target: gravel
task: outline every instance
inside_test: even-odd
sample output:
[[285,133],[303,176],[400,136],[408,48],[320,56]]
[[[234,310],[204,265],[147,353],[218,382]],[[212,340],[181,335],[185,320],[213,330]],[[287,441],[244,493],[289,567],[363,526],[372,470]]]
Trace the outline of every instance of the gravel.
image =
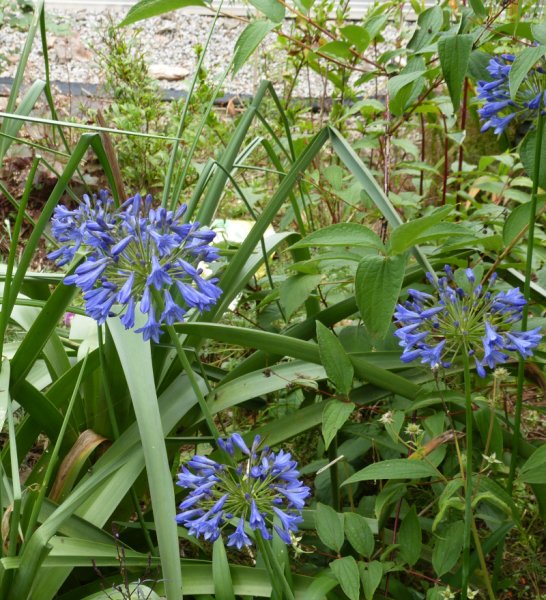
[[[189,14],[182,9],[140,23],[135,28],[139,30],[139,38],[146,51],[146,57],[159,84],[165,89],[186,90],[196,65],[194,46],[205,42],[213,17],[206,15]],[[97,12],[89,10],[65,11],[58,9],[48,9],[49,21],[48,43],[50,55],[51,80],[82,83],[100,83],[100,74],[94,58],[93,47],[99,47],[102,32],[111,18],[114,23],[120,22],[127,11],[118,9]],[[253,94],[263,78],[271,80],[281,95],[285,85],[290,85],[290,74],[294,72],[285,63],[286,53],[280,50],[275,35],[270,34],[248,63],[233,77],[226,80],[223,90],[229,94]],[[233,55],[235,43],[246,24],[236,19],[223,17],[218,20],[204,63],[212,80],[220,78]],[[8,57],[7,65],[0,61],[0,77],[13,77],[26,36],[24,31],[4,25],[0,27],[0,54]],[[299,74],[293,95],[303,97],[319,97],[332,93],[331,84],[314,72]],[[39,35],[34,44],[24,79],[28,83],[44,76],[43,59]],[[374,95],[382,92],[373,81],[365,84],[364,92]],[[390,26],[384,34],[386,40],[394,40],[400,33]],[[288,21],[284,27],[291,27]]]

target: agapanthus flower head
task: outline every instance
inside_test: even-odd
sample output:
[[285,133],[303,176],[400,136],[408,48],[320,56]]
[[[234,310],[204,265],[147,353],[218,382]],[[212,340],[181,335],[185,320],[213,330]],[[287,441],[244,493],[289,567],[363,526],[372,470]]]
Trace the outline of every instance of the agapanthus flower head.
[[452,269],[445,267],[446,276],[437,279],[429,273],[427,277],[435,289],[433,294],[408,289],[409,298],[404,305],[399,304],[395,313],[395,323],[400,326],[395,333],[403,350],[401,358],[406,363],[417,359],[433,368],[448,367],[464,353],[473,358],[479,376],[486,377],[486,366],[493,371],[497,365],[507,362],[512,355],[518,353],[524,358],[531,356],[542,337],[539,327],[529,331],[518,331],[513,329],[515,323],[521,320],[523,307],[527,302],[517,287],[496,293],[492,291],[496,278],[495,273],[485,287],[478,283],[472,269],[465,269],[465,286],[458,285]]
[[134,328],[136,308],[147,315],[147,322],[135,332],[142,333],[144,339],[158,341],[163,322],[169,325],[182,320],[189,309],[201,311],[210,309],[222,294],[216,279],[203,279],[200,263],[210,263],[218,258],[217,250],[211,244],[216,233],[200,227],[199,223],[183,223],[182,218],[186,210],[185,204],[173,211],[160,207],[154,208],[151,196],[141,197],[138,193],[117,209],[112,198],[104,191],[97,197],[84,196],[81,204],[74,211],[60,205],[55,209],[51,225],[53,236],[64,245],[48,255],[60,266],[71,262],[78,251],[84,251],[86,258],[64,282],[77,285],[84,293],[87,314],[102,324],[109,317],[117,314],[126,328]]
[[189,494],[179,506],[180,512],[176,518],[177,522],[187,528],[190,535],[210,541],[218,539],[224,530],[228,530],[227,546],[243,547],[252,545],[251,532],[259,532],[265,540],[271,539],[275,531],[286,544],[291,544],[291,533],[296,532],[302,520],[301,512],[311,490],[300,481],[296,463],[288,452],[281,450],[277,453],[266,446],[260,449],[260,436],[256,436],[250,449],[239,434],[234,434],[225,440],[219,440],[219,445],[230,457],[243,456],[237,465],[232,459],[227,465],[197,454],[182,467],[176,485],[189,490]]
[[502,54],[491,59],[487,68],[492,79],[488,81],[479,81],[477,87],[478,97],[484,104],[478,111],[483,123],[481,130],[482,132],[492,128],[495,134],[502,134],[512,120],[526,121],[534,119],[538,113],[539,106],[544,106],[546,99],[546,93],[544,89],[544,70],[542,66],[538,65],[531,69],[522,83],[514,99],[510,97],[509,76],[515,56],[511,54]]

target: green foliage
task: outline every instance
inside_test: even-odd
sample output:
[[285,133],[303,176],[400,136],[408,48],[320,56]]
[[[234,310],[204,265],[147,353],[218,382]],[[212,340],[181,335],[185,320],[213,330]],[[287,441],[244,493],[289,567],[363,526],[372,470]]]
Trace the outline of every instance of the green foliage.
[[[96,335],[93,321],[81,340],[61,322],[68,311],[85,320],[77,290],[62,283],[62,274],[32,270],[44,264],[42,244],[54,206],[69,197],[76,202],[75,181],[91,149],[117,202],[122,201],[112,165],[96,128],[71,145],[63,139],[62,168],[38,212],[28,212],[36,171],[49,165],[37,152],[21,198],[1,182],[0,191],[16,212],[2,284],[0,416],[5,441],[0,459],[4,542],[0,559],[0,597],[39,600],[110,597],[257,597],[438,598],[469,583],[485,597],[541,592],[519,589],[515,573],[496,578],[492,564],[504,556],[499,544],[507,535],[506,560],[538,582],[546,484],[544,445],[520,437],[545,422],[533,386],[544,381],[544,356],[540,349],[517,384],[515,363],[485,380],[463,373],[464,362],[433,371],[417,363],[403,364],[391,323],[396,304],[406,300],[408,287],[430,292],[424,273],[453,264],[458,285],[464,286],[464,268],[475,265],[478,276],[495,269],[503,286],[528,286],[533,297],[528,323],[541,323],[546,300],[543,212],[540,130],[532,126],[516,152],[513,141],[524,133],[509,129],[503,143],[477,136],[472,79],[489,78],[485,69],[500,40],[508,52],[515,37],[526,36],[528,46],[516,59],[510,81],[514,94],[544,50],[528,44],[531,34],[544,43],[544,25],[528,18],[525,5],[495,15],[479,0],[464,11],[412,2],[418,17],[393,44],[386,34],[387,23],[402,17],[399,1],[374,6],[360,22],[346,23],[346,5],[322,0],[295,3],[301,14],[278,0],[251,0],[258,13],[240,36],[228,71],[236,72],[252,57],[266,35],[276,35],[287,82],[279,97],[269,82],[262,83],[238,120],[223,120],[212,108],[224,82],[210,88],[201,58],[213,50],[207,41],[195,50],[201,62],[187,99],[167,105],[150,75],[137,35],[110,24],[97,54],[113,104],[101,108],[108,125],[133,135],[116,134],[115,153],[126,190],[162,193],[163,206],[174,209],[182,196],[188,203],[188,219],[212,225],[217,214],[225,224],[234,213],[248,221],[244,235],[219,241],[221,257],[215,272],[224,294],[212,310],[179,323],[157,344],[145,343],[113,319]],[[255,538],[251,554],[237,553],[220,538],[212,545],[193,538],[174,521],[176,506],[184,497],[172,477],[192,453],[218,453],[210,431],[218,427],[291,450],[313,495],[291,546],[274,539],[271,548]],[[22,143],[22,126],[44,93],[51,118],[32,118],[61,132],[48,74],[21,93],[27,61],[39,29],[47,58],[44,6],[38,2],[0,130],[0,156],[7,164]],[[309,116],[294,91],[309,70],[331,85],[331,110],[322,98],[318,115]],[[122,26],[198,2],[143,0],[131,8]],[[370,83],[377,86],[377,98],[370,98]],[[472,394],[463,395],[465,378]]]

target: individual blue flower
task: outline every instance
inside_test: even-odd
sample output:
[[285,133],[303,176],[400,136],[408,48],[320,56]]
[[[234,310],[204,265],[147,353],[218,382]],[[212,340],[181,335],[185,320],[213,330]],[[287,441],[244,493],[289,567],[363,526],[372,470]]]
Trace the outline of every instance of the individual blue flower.
[[277,454],[267,447],[260,449],[261,437],[256,435],[250,449],[240,434],[236,433],[225,440],[219,440],[218,446],[232,458],[237,451],[243,457],[237,465],[234,461],[224,464],[197,454],[183,466],[178,476],[177,485],[190,491],[179,507],[181,511],[176,518],[178,523],[187,528],[190,535],[212,541],[220,536],[224,529],[232,527],[237,522],[236,530],[227,538],[227,545],[240,549],[253,543],[249,532],[257,532],[266,540],[272,539],[274,531],[286,543],[291,543],[291,532],[296,532],[302,520],[301,511],[311,490],[300,481],[296,463],[290,454],[281,450]]
[[483,104],[478,113],[483,122],[481,132],[491,129],[498,135],[502,134],[512,120],[527,121],[533,120],[537,115],[539,106],[546,104],[546,92],[544,91],[543,76],[544,71],[541,65],[537,65],[529,71],[517,92],[515,98],[511,98],[509,78],[515,56],[510,54],[492,57],[486,70],[493,79],[489,81],[479,81],[477,86],[478,98]]
[[542,338],[539,328],[528,331],[517,331],[513,329],[514,323],[520,321],[526,301],[518,287],[496,293],[492,291],[496,278],[494,273],[486,287],[477,282],[473,270],[467,268],[458,280],[450,267],[445,267],[446,276],[437,279],[430,274],[426,274],[428,279],[435,289],[435,294],[424,293],[412,289],[408,290],[409,299],[403,305],[399,304],[395,313],[395,322],[399,327],[395,333],[403,350],[400,358],[407,363],[418,360],[432,368],[449,367],[463,353],[472,358],[478,374],[482,377],[486,376],[486,367],[493,369],[498,365],[507,362],[514,352],[525,358],[530,357]]
[[216,279],[204,279],[200,262],[208,263],[218,259],[217,250],[210,245],[215,235],[212,231],[201,229],[199,223],[181,223],[186,210],[185,204],[173,212],[164,208],[154,208],[151,196],[141,197],[138,193],[118,208],[107,192],[101,192],[98,197],[84,196],[81,204],[73,210],[57,205],[51,224],[52,235],[63,245],[48,256],[60,266],[71,262],[79,252],[86,258],[64,282],[68,285],[77,285],[84,293],[87,314],[102,324],[110,317],[118,315],[125,328],[133,328],[135,324],[135,309],[148,316],[146,324],[136,330],[146,340],[159,341],[163,324],[170,325],[184,320],[189,309],[201,311],[209,310],[222,294]]

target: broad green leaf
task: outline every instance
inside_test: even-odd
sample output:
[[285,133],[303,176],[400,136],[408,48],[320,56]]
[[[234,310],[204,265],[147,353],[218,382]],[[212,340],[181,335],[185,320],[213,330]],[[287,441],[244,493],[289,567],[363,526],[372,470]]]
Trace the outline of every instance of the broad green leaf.
[[367,48],[371,40],[368,32],[365,27],[353,24],[344,26],[340,30],[341,34],[361,53]]
[[312,583],[307,589],[305,593],[302,597],[302,600],[323,600],[333,588],[337,587],[338,583],[334,577],[327,572],[325,575],[315,576]]
[[344,515],[335,511],[332,507],[318,503],[314,515],[316,531],[321,541],[329,548],[337,552],[340,551],[344,541]]
[[296,6],[306,14],[307,14],[315,2],[317,0],[294,0]]
[[333,332],[317,320],[317,338],[321,360],[328,377],[340,394],[348,395],[352,387],[352,383],[354,374],[354,368],[341,343]]
[[476,15],[480,17],[484,17],[487,16],[487,10],[484,5],[482,0],[469,0],[469,2],[470,6]]
[[546,484],[546,444],[541,446],[536,450],[532,454],[522,467],[519,475],[519,479],[524,482],[531,484]]
[[286,319],[289,319],[300,306],[302,306],[309,296],[315,289],[317,285],[322,279],[322,275],[314,275],[297,275],[289,277],[282,282],[279,289],[280,293],[280,303],[285,312]]
[[290,362],[277,364],[267,369],[260,369],[219,385],[207,396],[213,413],[228,409],[250,399],[265,395],[275,391],[286,389],[287,384],[305,384],[310,385],[326,378],[326,374],[323,366],[296,360]]
[[344,513],[345,529],[345,536],[357,553],[365,557],[370,557],[374,549],[374,538],[370,527],[366,519],[357,513],[349,512]]
[[138,21],[153,17],[182,8],[190,6],[195,6],[206,7],[206,3],[201,0],[141,0],[131,7],[126,16],[119,25],[120,28],[134,23]]
[[442,222],[452,211],[452,207],[446,206],[435,209],[431,214],[403,224],[393,230],[390,237],[388,249],[390,254],[394,255],[402,253],[415,246],[415,239],[425,233],[434,226]]
[[314,231],[301,240],[292,245],[291,249],[297,248],[318,247],[350,247],[354,246],[369,247],[379,249],[383,249],[383,244],[377,234],[367,227],[357,223],[338,223]]
[[0,385],[0,430],[2,430],[6,419],[8,405],[10,401],[9,387],[10,375],[10,361],[6,358],[1,358]]
[[414,241],[415,246],[416,245],[430,244],[428,243],[438,240],[447,241],[451,238],[468,238],[468,240],[477,240],[476,234],[469,228],[460,223],[439,223],[418,236]]
[[491,59],[491,55],[487,53],[480,50],[475,50],[471,52],[468,67],[468,73],[471,78],[476,80],[485,79],[487,78],[487,68]]
[[443,74],[447,84],[454,110],[457,111],[459,107],[462,89],[473,45],[474,36],[470,34],[460,34],[456,35],[445,36],[438,41],[438,51]]
[[233,62],[233,76],[245,65],[252,54],[267,35],[277,24],[267,19],[260,19],[252,22],[243,30],[235,45],[235,51]]
[[381,563],[378,561],[372,561],[368,563],[359,562],[358,564],[364,593],[365,600],[373,600],[375,592],[380,585],[383,575],[383,569]]
[[542,44],[546,45],[546,20],[541,23],[531,25],[531,29],[533,36],[534,40]]
[[348,597],[351,600],[359,600],[360,596],[360,582],[359,569],[356,561],[352,556],[348,556],[335,560],[330,563],[330,568],[338,581],[343,591]]
[[328,448],[338,431],[345,423],[354,410],[355,406],[353,402],[342,402],[338,400],[332,400],[325,405],[323,413],[322,424],[322,431],[326,448]]
[[427,463],[422,461],[407,459],[391,459],[384,461],[372,464],[359,471],[349,478],[344,481],[342,485],[364,481],[376,480],[407,479],[417,479],[427,477],[432,477],[437,475],[436,469]]
[[510,95],[513,101],[522,83],[527,76],[529,72],[534,66],[546,53],[546,45],[539,45],[525,48],[515,59],[510,70],[509,77]]
[[156,392],[152,362],[150,343],[144,341],[132,330],[125,330],[119,319],[111,318],[108,323],[123,369],[132,399],[141,439],[149,485],[163,574],[166,581],[167,600],[175,600],[179,597],[182,584],[180,572],[178,539],[176,523],[175,499],[171,473],[164,438]]
[[410,91],[417,80],[421,79],[426,71],[418,70],[419,71],[406,72],[396,75],[388,80],[388,87],[390,102],[390,108],[392,113],[397,116],[401,116],[403,113],[409,97],[411,95]]
[[339,40],[335,40],[325,44],[318,49],[320,52],[338,59],[344,60],[350,58],[352,54],[350,50],[351,44]]
[[[522,230],[526,228],[529,223],[529,219],[531,210],[531,204],[529,201],[514,208],[504,223],[503,232],[503,241],[506,247],[507,246],[514,241],[518,234],[520,234]],[[537,213],[544,205],[544,201],[537,202]]]
[[422,545],[422,534],[420,525],[415,506],[416,505],[412,505],[411,509],[405,516],[402,522],[397,538],[397,542],[399,545],[399,552],[402,558],[412,567],[420,557]]
[[417,22],[417,27],[415,32],[408,44],[408,48],[414,52],[416,52],[429,45],[436,36],[442,27],[443,23],[443,12],[439,5],[429,8],[420,13]]
[[355,296],[362,319],[371,337],[379,340],[384,338],[390,326],[394,310],[399,297],[404,278],[406,263],[406,256],[401,254],[396,256],[387,256],[371,255],[365,256],[359,264],[355,279]]
[[235,600],[229,565],[223,539],[220,537],[213,543],[212,569],[215,591],[215,598],[218,600]]
[[462,550],[464,533],[464,521],[458,521],[451,524],[443,530],[437,536],[432,555],[432,565],[436,573],[440,577],[449,571],[456,565]]
[[285,16],[285,7],[277,0],[249,0],[249,3],[259,10],[261,12],[269,19],[275,23],[279,23],[282,22]]
[[[520,146],[520,158],[525,170],[530,178],[534,180],[535,174],[534,164],[535,166],[536,138],[536,131],[531,130],[525,137]],[[538,175],[538,184],[541,189],[546,190],[546,169],[540,167]],[[544,164],[546,160],[546,132],[542,137],[542,142],[540,152],[540,165]]]

